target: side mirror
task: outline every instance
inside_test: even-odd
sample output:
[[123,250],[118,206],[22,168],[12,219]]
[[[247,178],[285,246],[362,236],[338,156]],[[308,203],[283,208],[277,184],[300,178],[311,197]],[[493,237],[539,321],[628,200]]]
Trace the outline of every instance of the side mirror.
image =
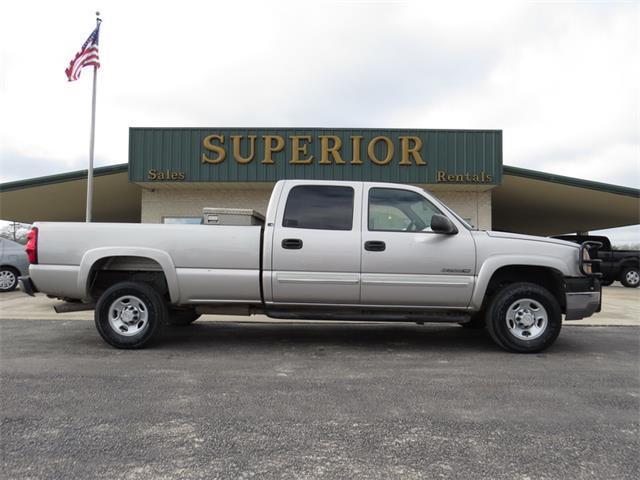
[[431,219],[431,230],[436,233],[451,234],[457,234],[458,230],[451,220],[445,216],[440,214],[434,214]]

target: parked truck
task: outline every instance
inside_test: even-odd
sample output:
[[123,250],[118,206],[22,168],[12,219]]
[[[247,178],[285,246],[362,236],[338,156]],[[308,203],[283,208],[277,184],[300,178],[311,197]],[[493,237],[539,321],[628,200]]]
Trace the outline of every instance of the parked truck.
[[22,289],[31,294],[38,291],[62,298],[77,299],[94,308],[97,331],[108,344],[120,348],[140,348],[154,338],[165,324],[189,324],[201,314],[261,314],[286,319],[430,322],[456,322],[470,328],[485,327],[497,345],[512,352],[538,352],[550,346],[559,335],[563,319],[578,320],[600,310],[601,288],[597,277],[593,272],[587,244],[580,245],[555,239],[476,230],[436,198],[418,187],[385,183],[299,180],[283,180],[275,183],[263,226],[77,223],[35,223],[26,248],[31,261],[29,276],[20,278]]
[[640,251],[636,250],[619,250],[613,249],[609,238],[605,236],[585,235],[562,235],[553,237],[559,239],[581,244],[585,242],[596,242],[601,244],[594,252],[594,258],[601,260],[597,265],[597,269],[602,275],[600,280],[602,285],[606,286],[610,285],[616,281],[620,281],[623,286],[630,288],[638,288],[640,285]]

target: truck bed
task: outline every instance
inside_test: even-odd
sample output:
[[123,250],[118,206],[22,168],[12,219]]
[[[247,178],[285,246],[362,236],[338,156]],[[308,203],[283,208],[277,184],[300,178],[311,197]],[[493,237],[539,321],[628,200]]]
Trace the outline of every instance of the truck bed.
[[83,271],[83,266],[92,256],[110,254],[127,256],[134,259],[137,252],[157,251],[171,262],[177,277],[179,304],[206,303],[207,299],[216,298],[218,302],[259,302],[261,297],[259,280],[261,232],[261,226],[225,226],[191,225],[86,223],[38,223],[39,242],[41,246],[38,264],[31,266],[31,274],[40,289],[50,294],[63,297],[78,298],[83,294],[85,286],[82,279],[89,273]]

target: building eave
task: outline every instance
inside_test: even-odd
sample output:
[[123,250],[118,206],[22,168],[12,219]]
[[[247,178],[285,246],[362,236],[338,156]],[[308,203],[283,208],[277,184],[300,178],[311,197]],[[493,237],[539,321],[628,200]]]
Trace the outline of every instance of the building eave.
[[[85,169],[40,177],[8,182],[0,184],[0,192],[4,192],[21,189],[48,185],[70,181],[86,179],[89,171]],[[126,172],[128,171],[128,163],[98,167],[94,168],[94,177]]]
[[604,192],[640,198],[640,189],[605,183],[564,176],[540,171],[536,171],[519,167],[503,165],[503,174],[538,180],[570,186],[589,189]]

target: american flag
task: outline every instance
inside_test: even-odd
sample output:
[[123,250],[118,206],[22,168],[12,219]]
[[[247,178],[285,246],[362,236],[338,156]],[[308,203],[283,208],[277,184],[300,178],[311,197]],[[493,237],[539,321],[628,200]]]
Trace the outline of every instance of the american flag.
[[73,81],[79,79],[82,68],[86,66],[93,66],[100,68],[98,49],[100,22],[98,19],[98,24],[94,30],[84,43],[81,49],[70,63],[69,67],[65,71],[65,72],[69,81]]

